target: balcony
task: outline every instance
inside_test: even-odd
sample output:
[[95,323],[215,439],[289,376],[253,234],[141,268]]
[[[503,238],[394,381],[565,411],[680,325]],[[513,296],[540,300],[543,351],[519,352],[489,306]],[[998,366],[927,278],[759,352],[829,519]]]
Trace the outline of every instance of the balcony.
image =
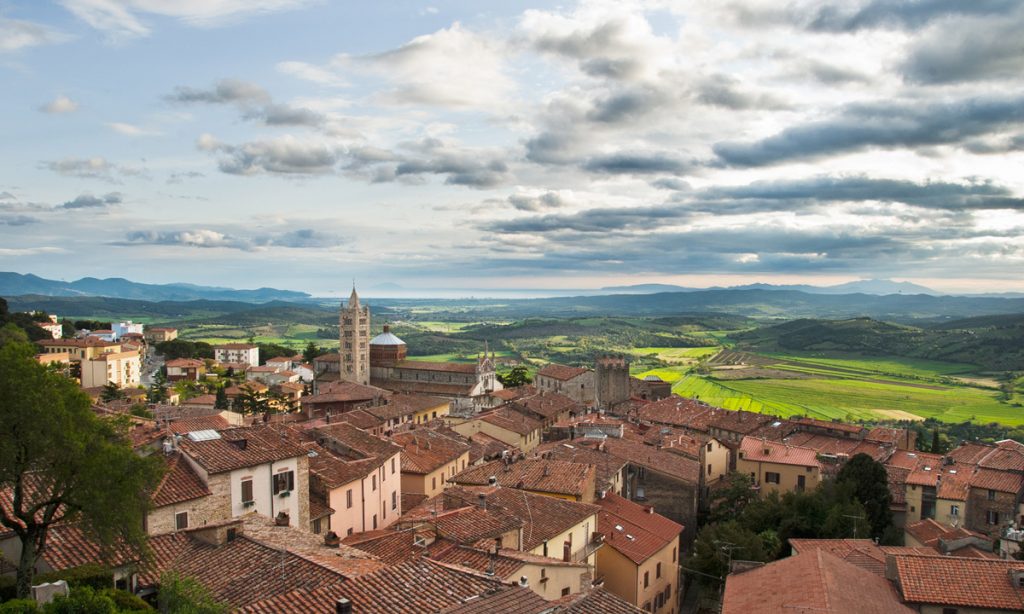
[[588,558],[596,552],[604,543],[604,537],[603,533],[593,532],[591,541],[576,551],[571,556],[571,562],[586,562]]

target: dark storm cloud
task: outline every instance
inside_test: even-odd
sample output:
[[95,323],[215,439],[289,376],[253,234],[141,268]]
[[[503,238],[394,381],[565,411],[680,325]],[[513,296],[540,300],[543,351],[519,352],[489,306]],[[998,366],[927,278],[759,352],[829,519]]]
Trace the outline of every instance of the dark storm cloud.
[[1024,120],[1024,98],[979,97],[953,102],[942,102],[927,104],[903,102],[882,102],[847,105],[831,118],[785,129],[773,136],[755,142],[720,142],[712,149],[727,166],[762,166],[793,160],[806,159],[878,148],[893,149],[952,144],[958,144],[970,138],[994,132]]

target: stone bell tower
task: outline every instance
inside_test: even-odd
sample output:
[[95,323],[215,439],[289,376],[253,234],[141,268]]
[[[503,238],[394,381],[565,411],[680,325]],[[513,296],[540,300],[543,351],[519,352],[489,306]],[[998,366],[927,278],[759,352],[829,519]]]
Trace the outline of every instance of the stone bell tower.
[[369,341],[370,337],[370,314],[368,306],[361,305],[354,285],[347,304],[341,307],[339,318],[339,339],[340,373],[341,379],[368,386],[370,379]]

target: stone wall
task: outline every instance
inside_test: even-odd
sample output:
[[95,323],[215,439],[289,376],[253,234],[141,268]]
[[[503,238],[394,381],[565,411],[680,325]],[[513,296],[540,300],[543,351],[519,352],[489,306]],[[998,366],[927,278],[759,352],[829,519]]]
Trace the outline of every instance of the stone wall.
[[[971,488],[969,492],[967,505],[966,528],[997,538],[1003,528],[1015,520],[1015,515],[1017,508],[1017,498],[1015,494],[994,491],[994,500],[989,500],[987,489]],[[987,517],[989,511],[995,511],[1000,516],[996,525],[988,524]]]
[[[631,463],[625,469],[625,486],[623,496],[639,503],[654,506],[654,511],[684,526],[682,537],[684,546],[691,544],[696,535],[699,494],[699,485],[686,482]],[[643,494],[642,498],[638,497],[641,489]]]

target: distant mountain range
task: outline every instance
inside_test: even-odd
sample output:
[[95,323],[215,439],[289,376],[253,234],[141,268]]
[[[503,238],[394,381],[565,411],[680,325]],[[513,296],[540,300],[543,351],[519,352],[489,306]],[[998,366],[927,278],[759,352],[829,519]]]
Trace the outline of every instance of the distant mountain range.
[[709,290],[758,290],[781,291],[797,291],[812,294],[853,294],[857,293],[882,296],[893,294],[914,294],[939,295],[943,294],[927,287],[907,282],[897,282],[890,280],[870,279],[856,281],[830,286],[815,286],[803,284],[791,285],[776,285],[759,283],[728,287],[694,288],[665,284],[642,284],[636,285],[603,287],[600,291],[610,293],[641,294],[649,294],[667,292],[693,292]]
[[70,282],[51,280],[32,275],[9,272],[0,272],[0,296],[34,295],[60,297],[79,297],[92,296],[153,301],[183,301],[194,300],[237,301],[259,303],[274,301],[300,301],[310,298],[308,293],[268,288],[250,290],[238,290],[229,288],[197,285],[184,283],[164,284],[147,284],[134,282],[121,278],[100,279],[89,277]]

